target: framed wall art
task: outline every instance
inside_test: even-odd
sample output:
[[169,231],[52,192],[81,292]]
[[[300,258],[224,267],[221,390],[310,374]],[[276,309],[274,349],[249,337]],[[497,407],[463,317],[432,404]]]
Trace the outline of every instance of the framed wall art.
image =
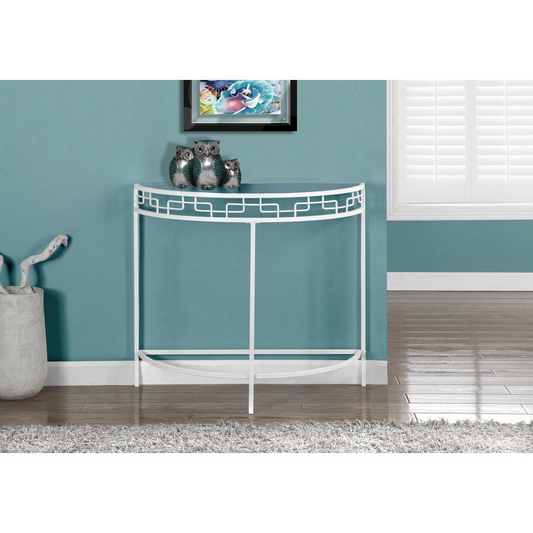
[[297,131],[297,82],[293,80],[184,80],[184,131]]

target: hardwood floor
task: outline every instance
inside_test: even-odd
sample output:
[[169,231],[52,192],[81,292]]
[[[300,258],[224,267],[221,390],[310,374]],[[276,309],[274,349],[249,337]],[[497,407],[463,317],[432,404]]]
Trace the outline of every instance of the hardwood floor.
[[409,411],[419,420],[445,418],[449,420],[483,420],[492,419],[504,422],[531,421],[533,412],[528,402],[533,394],[533,293],[527,292],[389,292],[389,376],[395,380],[399,390],[403,391],[409,404]]
[[495,420],[504,422],[533,421],[533,293],[425,292],[390,292],[389,297],[389,386],[360,386],[278,385],[258,385],[256,391],[256,415],[247,415],[247,385],[192,386],[96,387],[46,387],[37,397],[21,402],[0,401],[0,425],[41,424],[127,424],[166,423],[212,423],[222,419],[261,422],[297,420],[377,420],[416,421],[445,418],[449,420]]

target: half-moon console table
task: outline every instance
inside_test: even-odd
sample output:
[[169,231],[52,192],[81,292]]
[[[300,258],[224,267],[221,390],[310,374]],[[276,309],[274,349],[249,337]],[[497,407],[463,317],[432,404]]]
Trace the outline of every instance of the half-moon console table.
[[[366,320],[365,249],[365,184],[317,184],[307,183],[285,184],[243,184],[239,189],[231,190],[218,189],[207,191],[194,188],[178,189],[169,184],[151,183],[134,185],[134,347],[135,387],[140,385],[140,360],[156,367],[175,372],[210,377],[228,378],[247,381],[249,385],[249,413],[254,414],[254,382],[266,379],[300,376],[329,372],[351,365],[357,360],[361,360],[361,385],[366,387]],[[140,237],[139,224],[141,215],[166,219],[204,222],[249,224],[250,233],[249,345],[247,349],[201,350],[166,350],[140,349],[140,294],[139,283]],[[272,223],[307,222],[336,219],[353,216],[361,216],[360,231],[360,348],[332,349],[256,349],[255,344],[255,274],[256,252],[256,224]],[[327,355],[347,355],[351,357],[338,363],[303,371],[268,373],[256,373],[254,366],[255,355]],[[197,369],[185,368],[149,357],[157,355],[247,355],[249,359],[249,369],[247,374],[214,372]]]

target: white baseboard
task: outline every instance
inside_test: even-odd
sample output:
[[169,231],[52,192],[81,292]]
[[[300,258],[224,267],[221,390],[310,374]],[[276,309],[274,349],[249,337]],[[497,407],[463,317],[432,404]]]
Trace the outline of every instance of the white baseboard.
[[[95,362],[49,362],[46,386],[86,386],[109,385],[132,385],[134,376],[133,362],[125,361]],[[260,380],[256,383],[301,384],[359,384],[361,380],[361,361],[356,361],[353,365],[334,371],[321,374],[292,378]],[[227,384],[246,383],[242,380],[215,379],[166,371],[141,362],[141,384]],[[255,361],[256,372],[282,372],[310,369],[326,365],[325,361],[294,360],[290,361],[273,360],[263,361]],[[248,365],[246,360],[232,361],[180,361],[175,363],[184,367],[223,372],[246,372]],[[369,360],[367,364],[367,384],[387,384],[387,361],[377,361]],[[339,361],[331,361],[332,365]]]
[[441,272],[388,272],[387,277],[387,290],[392,291],[533,291],[533,272]]

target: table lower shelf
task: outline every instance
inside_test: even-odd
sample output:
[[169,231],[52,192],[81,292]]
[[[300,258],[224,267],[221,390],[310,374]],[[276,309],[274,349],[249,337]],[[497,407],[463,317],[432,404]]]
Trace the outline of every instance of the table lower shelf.
[[[260,373],[251,372],[247,373],[217,372],[191,368],[181,367],[173,362],[171,363],[154,359],[150,356],[195,355],[216,355],[220,356],[235,355],[245,355],[250,356],[250,351],[243,349],[234,350],[140,350],[136,352],[135,386],[140,386],[140,374],[139,365],[141,360],[150,365],[171,372],[212,378],[233,379],[239,381],[247,381],[250,385],[250,414],[253,414],[253,383],[260,380],[306,376],[325,373],[335,371],[353,364],[357,361],[362,361],[361,385],[366,387],[366,354],[359,349],[334,349],[300,350],[288,349],[284,350],[276,349],[257,349],[253,351],[253,356],[270,355],[349,355],[349,358],[336,363],[312,369],[286,372]],[[251,364],[250,369],[254,368]]]

